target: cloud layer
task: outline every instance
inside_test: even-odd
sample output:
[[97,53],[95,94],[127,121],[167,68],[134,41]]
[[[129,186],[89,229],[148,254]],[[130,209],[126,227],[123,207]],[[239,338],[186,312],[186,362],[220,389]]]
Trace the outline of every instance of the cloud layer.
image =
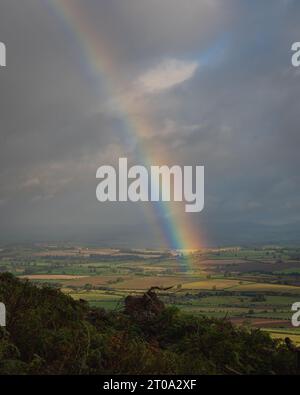
[[193,77],[198,67],[197,62],[193,61],[188,62],[175,59],[166,59],[158,65],[142,74],[138,80],[141,90],[147,93],[157,93],[169,89],[182,83],[188,80]]
[[[181,165],[204,164],[206,175],[205,211],[186,219],[209,244],[260,242],[297,239],[300,227],[299,203],[300,187],[299,124],[300,72],[291,66],[291,43],[300,40],[298,17],[300,10],[299,1],[275,0],[272,5],[256,0],[249,2],[238,0],[193,0],[186,2],[175,0],[122,0],[73,2],[81,16],[108,50],[105,56],[111,58],[118,80],[106,75],[93,73],[77,33],[68,25],[51,0],[43,2],[35,0],[2,0],[0,7],[0,38],[7,46],[7,67],[0,69],[0,222],[1,240],[50,239],[80,239],[134,245],[158,244],[161,239],[155,225],[157,221],[142,205],[127,204],[101,205],[95,200],[96,168],[102,164],[114,164],[120,156],[127,156],[133,163],[140,162],[140,146],[147,147],[147,156],[164,158]],[[126,120],[133,116],[148,124],[149,132],[137,141]],[[129,108],[122,111],[123,102],[130,103]]]

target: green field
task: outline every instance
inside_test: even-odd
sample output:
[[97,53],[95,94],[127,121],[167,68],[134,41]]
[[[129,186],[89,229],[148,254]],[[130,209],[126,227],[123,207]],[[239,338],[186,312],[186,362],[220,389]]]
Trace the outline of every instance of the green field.
[[16,275],[42,285],[48,284],[53,287],[60,288],[76,300],[81,299],[93,306],[109,309],[118,309],[127,295],[141,293],[153,286],[169,289],[159,291],[160,297],[166,305],[175,306],[189,312],[210,317],[227,317],[238,324],[246,322],[253,326],[261,327],[266,323],[268,327],[291,330],[291,305],[300,299],[300,247],[265,246],[252,248],[235,246],[230,248],[205,249],[183,254],[175,251],[105,249],[98,246],[69,245],[56,245],[3,247],[0,252],[0,272],[9,271]]

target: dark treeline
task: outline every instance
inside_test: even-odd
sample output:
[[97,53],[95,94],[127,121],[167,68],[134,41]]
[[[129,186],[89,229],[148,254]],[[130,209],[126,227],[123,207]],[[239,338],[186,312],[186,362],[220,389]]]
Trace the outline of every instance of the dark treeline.
[[27,281],[17,279],[10,274],[4,272],[0,277],[0,301],[6,304],[7,312],[7,328],[0,328],[0,374],[7,374],[297,374],[297,363],[295,353],[283,343],[271,339],[269,335],[261,331],[234,327],[228,320],[212,319],[184,314],[177,309],[165,307],[154,292],[146,293],[142,298],[130,297],[125,302],[125,307],[118,311],[108,312],[102,309],[91,308],[85,301],[76,301],[59,291],[49,287],[38,287]]

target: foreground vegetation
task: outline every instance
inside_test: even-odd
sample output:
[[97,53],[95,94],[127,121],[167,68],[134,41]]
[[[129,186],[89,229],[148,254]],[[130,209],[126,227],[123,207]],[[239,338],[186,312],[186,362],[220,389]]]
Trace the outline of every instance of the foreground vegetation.
[[82,300],[76,300],[56,289],[42,285],[37,286],[27,281],[16,279],[12,274],[4,273],[0,275],[0,300],[7,305],[7,327],[0,330],[0,374],[7,374],[188,374],[297,374],[296,354],[282,342],[271,338],[268,334],[259,330],[233,326],[229,320],[206,318],[183,313],[175,307],[165,307],[153,291],[142,296],[127,298],[123,310],[109,312],[100,308],[94,308]]

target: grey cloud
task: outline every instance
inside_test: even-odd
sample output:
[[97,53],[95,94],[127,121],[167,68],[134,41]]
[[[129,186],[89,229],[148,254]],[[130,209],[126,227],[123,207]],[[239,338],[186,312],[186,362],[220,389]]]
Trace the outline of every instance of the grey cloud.
[[[83,3],[74,1],[111,53],[119,79],[129,91],[121,94],[129,94],[139,76],[168,58],[200,62],[192,78],[167,90],[137,98],[146,106],[153,134],[144,138],[148,153],[168,152],[170,157],[179,164],[204,164],[206,169],[206,206],[204,212],[188,219],[214,242],[226,242],[226,226],[236,236],[245,233],[245,240],[263,241],[275,234],[277,239],[298,229],[293,223],[299,221],[299,150],[298,113],[300,77],[290,63],[290,43],[300,40],[298,18],[300,7],[299,1],[275,1],[270,4],[256,0],[249,2],[240,0],[220,1],[139,0],[105,1],[88,0]],[[19,239],[40,234],[44,237],[82,237],[133,243],[139,236],[139,243],[158,243],[155,233],[143,215],[143,207],[138,207],[139,221],[133,205],[100,206],[95,199],[95,170],[103,161],[115,163],[119,155],[126,155],[136,162],[139,149],[125,123],[126,113],[109,111],[110,96],[104,75],[92,76],[84,58],[80,43],[51,6],[51,1],[23,0],[2,0],[0,7],[0,40],[8,45],[8,67],[0,70],[0,166],[0,209],[2,238]],[[270,226],[279,226],[274,233]],[[221,46],[217,55],[213,49]],[[118,85],[113,93],[118,95]]]

